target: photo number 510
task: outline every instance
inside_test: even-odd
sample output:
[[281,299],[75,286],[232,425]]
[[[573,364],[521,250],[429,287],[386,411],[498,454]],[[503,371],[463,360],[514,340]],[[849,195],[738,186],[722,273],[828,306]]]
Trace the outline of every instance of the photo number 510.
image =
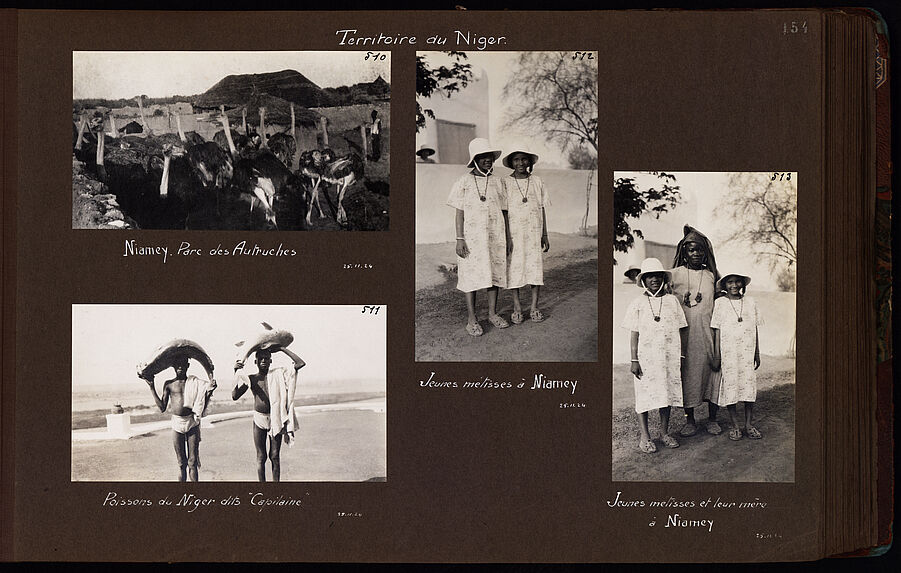
[[375,52],[371,52],[367,51],[364,60],[381,61],[386,60],[386,54],[382,53]]

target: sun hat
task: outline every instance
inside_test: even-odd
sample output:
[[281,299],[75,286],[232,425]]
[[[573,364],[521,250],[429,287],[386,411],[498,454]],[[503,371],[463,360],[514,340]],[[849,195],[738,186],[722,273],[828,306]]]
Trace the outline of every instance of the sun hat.
[[503,158],[502,163],[507,168],[513,169],[511,162],[511,157],[517,153],[522,153],[531,157],[532,162],[533,166],[537,162],[539,157],[538,155],[524,150],[521,145],[520,147],[513,151],[509,153]]
[[466,167],[475,167],[474,158],[479,155],[489,153],[493,154],[495,161],[502,153],[502,151],[498,149],[493,149],[488,140],[484,138],[474,138],[469,144],[469,152],[470,160]]
[[631,280],[635,280],[635,276],[639,274],[641,270],[638,265],[632,264],[628,268],[624,273],[625,277]]
[[739,277],[744,280],[744,287],[746,288],[751,281],[751,279],[749,276],[738,273],[726,273],[717,281],[716,286],[717,291],[725,290],[725,283],[727,278],[731,276]]
[[641,288],[645,288],[642,283],[642,279],[646,274],[661,273],[665,275],[667,282],[671,282],[672,276],[671,271],[664,269],[660,261],[656,258],[647,258],[642,261],[640,270],[642,271],[635,277],[636,284]]
[[424,143],[415,154],[421,157],[425,158],[435,154],[435,150],[429,147]]

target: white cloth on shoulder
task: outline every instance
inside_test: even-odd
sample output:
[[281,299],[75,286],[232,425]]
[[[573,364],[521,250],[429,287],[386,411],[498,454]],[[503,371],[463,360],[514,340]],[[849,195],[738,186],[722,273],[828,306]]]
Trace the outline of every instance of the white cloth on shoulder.
[[269,435],[275,437],[284,429],[285,431],[285,441],[289,446],[293,446],[295,432],[298,426],[298,422],[294,406],[297,372],[294,368],[279,368],[269,369],[267,376],[267,388],[270,404],[270,416]]
[[183,396],[184,405],[191,408],[197,421],[204,415],[208,404],[205,394],[209,391],[211,383],[190,374],[186,379]]

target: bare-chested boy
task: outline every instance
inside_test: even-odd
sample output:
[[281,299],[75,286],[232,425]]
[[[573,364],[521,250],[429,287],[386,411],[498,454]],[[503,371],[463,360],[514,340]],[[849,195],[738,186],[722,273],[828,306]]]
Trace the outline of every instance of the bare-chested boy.
[[[176,377],[164,382],[161,396],[157,394],[152,375],[149,379],[144,378],[150,388],[155,401],[161,411],[169,411],[172,415],[173,443],[179,467],[179,481],[186,482],[186,473],[192,482],[198,482],[200,427],[200,420],[217,385],[215,379],[208,382],[194,376],[187,376],[189,361],[187,357],[181,357],[173,365]],[[189,395],[186,401],[186,388]]]
[[[272,361],[271,352],[267,350],[256,351],[254,362],[259,372],[251,375],[237,374],[244,364],[240,359],[235,363],[236,380],[232,395],[233,400],[237,400],[250,388],[254,398],[253,437],[256,453],[258,479],[261,483],[266,481],[266,459],[270,460],[273,482],[280,482],[280,449],[283,440],[292,440],[295,424],[293,402],[297,371],[306,364],[302,359],[287,348],[279,349],[293,360],[293,369],[283,368],[270,369]],[[279,396],[272,395],[269,388],[281,391]],[[273,406],[277,408],[276,412],[271,411]],[[267,449],[267,434],[269,441]]]

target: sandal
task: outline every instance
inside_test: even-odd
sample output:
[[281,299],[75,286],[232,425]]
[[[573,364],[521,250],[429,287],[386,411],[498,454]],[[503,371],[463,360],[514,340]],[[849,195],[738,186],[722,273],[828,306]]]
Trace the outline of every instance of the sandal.
[[481,336],[483,333],[483,329],[477,321],[476,323],[467,323],[466,328],[467,333],[475,337]]
[[489,316],[489,322],[497,328],[501,329],[509,327],[509,323],[498,314],[494,314]]
[[687,423],[680,431],[680,435],[684,437],[689,437],[695,435],[697,431],[697,426],[691,423]]
[[540,322],[546,319],[543,314],[538,308],[530,310],[530,317],[533,322]]
[[668,434],[662,434],[661,439],[665,445],[669,448],[673,449],[679,447],[679,443],[672,435]]
[[647,454],[654,453],[657,451],[656,446],[652,440],[648,440],[646,441],[640,441],[639,446],[640,451]]
[[760,431],[755,427],[749,425],[746,429],[749,438],[754,439],[761,439],[762,435]]
[[706,427],[708,433],[712,435],[718,435],[722,433],[722,429],[720,425],[715,421],[709,421]]
[[742,436],[741,429],[736,427],[729,430],[728,436],[730,440],[736,441],[741,440]]
[[524,320],[523,315],[521,311],[514,311],[511,315],[511,322],[514,324],[521,324]]

